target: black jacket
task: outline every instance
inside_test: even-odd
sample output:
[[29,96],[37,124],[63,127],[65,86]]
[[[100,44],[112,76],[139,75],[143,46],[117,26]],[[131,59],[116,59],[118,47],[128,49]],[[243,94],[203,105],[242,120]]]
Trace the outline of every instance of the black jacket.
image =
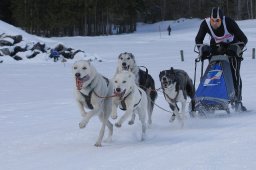
[[[225,17],[226,25],[227,29],[229,33],[234,35],[234,39],[232,43],[231,41],[230,44],[238,42],[243,42],[246,46],[247,41],[248,41],[246,36],[245,35],[241,30],[237,24],[234,20],[228,17]],[[201,22],[200,28],[195,39],[195,43],[198,44],[203,44],[203,41],[206,35],[207,32],[211,37],[210,45],[212,46],[216,44],[214,39],[213,39],[210,31],[208,26],[206,22],[206,20],[205,20]],[[221,25],[219,28],[215,29],[217,30],[212,29],[216,36],[223,36],[224,34],[224,27],[222,22]]]

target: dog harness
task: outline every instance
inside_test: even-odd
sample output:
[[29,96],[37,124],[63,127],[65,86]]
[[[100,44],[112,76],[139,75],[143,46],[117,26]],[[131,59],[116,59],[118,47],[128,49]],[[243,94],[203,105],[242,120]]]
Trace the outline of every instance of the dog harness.
[[[83,94],[80,90],[80,92],[82,96],[83,96],[88,107],[88,108],[92,110],[93,109],[93,105],[91,103],[91,97],[93,92],[96,96],[98,96],[94,90],[94,87],[89,93],[88,95]],[[106,77],[102,76],[105,80],[107,84],[108,87],[109,85],[109,81]],[[92,83],[91,83],[87,86],[91,86]]]
[[177,98],[179,94],[179,90],[178,90],[176,95],[173,99],[164,92],[165,99],[166,98],[168,98],[172,103],[176,103],[177,102]]
[[224,35],[220,37],[219,37],[216,35],[214,33],[211,26],[210,25],[210,18],[205,19],[209,29],[211,33],[212,38],[214,39],[216,43],[222,43],[220,42],[228,43],[232,42],[234,39],[234,35],[230,34],[227,29],[225,20],[225,16],[223,16],[223,21],[224,31]]
[[[132,93],[131,91],[128,95],[123,98],[123,100],[121,100],[121,106],[119,107],[120,109],[125,111],[126,110],[127,110],[125,102],[125,99]],[[139,103],[137,103],[133,106],[134,108],[140,103],[141,99],[140,97],[140,100],[137,102]],[[139,90],[141,96],[142,96],[142,92]]]
[[93,105],[91,103],[91,96],[94,91],[95,90],[91,90],[88,95],[86,95],[81,92],[80,91],[81,94],[84,98],[87,105],[89,109],[93,109]]

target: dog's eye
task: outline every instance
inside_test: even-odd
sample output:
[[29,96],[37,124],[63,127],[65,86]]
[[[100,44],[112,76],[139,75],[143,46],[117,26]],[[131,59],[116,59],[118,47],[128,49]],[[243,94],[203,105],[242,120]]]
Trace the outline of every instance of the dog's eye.
[[120,57],[121,60],[124,60],[122,59],[124,58]]
[[124,81],[121,83],[126,83],[128,81]]
[[74,70],[78,69],[76,68],[78,67],[74,67]]
[[84,67],[81,69],[85,70],[88,68]]
[[130,60],[130,57],[126,58],[129,60]]

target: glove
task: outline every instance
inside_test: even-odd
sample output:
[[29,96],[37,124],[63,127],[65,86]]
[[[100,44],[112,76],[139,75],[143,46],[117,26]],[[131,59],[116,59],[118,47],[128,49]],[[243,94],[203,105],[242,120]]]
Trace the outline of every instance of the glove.
[[239,57],[243,56],[240,54],[242,54],[241,47],[239,45],[235,44],[231,44],[227,49],[227,50],[226,54],[230,56]]
[[209,45],[201,45],[199,48],[199,55],[202,61],[203,60],[204,60],[208,58],[211,53],[211,49]]

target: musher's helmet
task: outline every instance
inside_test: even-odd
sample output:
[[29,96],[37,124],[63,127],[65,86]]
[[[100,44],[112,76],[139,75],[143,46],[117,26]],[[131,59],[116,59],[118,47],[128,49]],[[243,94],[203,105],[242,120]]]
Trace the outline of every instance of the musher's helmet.
[[219,7],[215,7],[213,8],[212,8],[210,16],[210,20],[211,26],[214,28],[212,29],[216,29],[220,27],[223,17],[223,13],[221,9]]

